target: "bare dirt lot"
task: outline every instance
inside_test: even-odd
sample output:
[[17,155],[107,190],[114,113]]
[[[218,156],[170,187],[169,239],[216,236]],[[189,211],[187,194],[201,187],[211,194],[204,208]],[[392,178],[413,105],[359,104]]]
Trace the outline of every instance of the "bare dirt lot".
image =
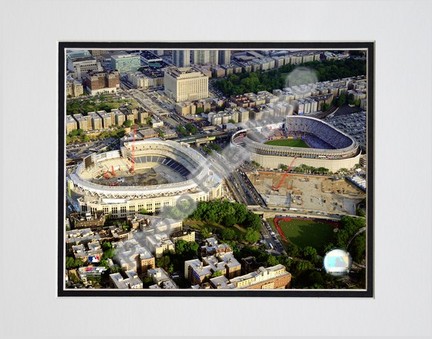
[[181,175],[170,168],[166,166],[157,164],[150,164],[150,166],[146,168],[137,168],[133,174],[126,169],[118,169],[113,171],[108,171],[98,177],[91,180],[92,182],[103,185],[112,186],[144,186],[157,185],[169,183],[178,182],[185,180]]
[[250,180],[269,206],[270,207],[288,207],[293,209],[314,211],[328,213],[338,213],[355,214],[356,210],[356,205],[366,197],[365,193],[347,181],[343,178],[337,179],[331,176],[320,176],[297,174],[289,174],[283,177],[283,173],[265,172],[248,173]]

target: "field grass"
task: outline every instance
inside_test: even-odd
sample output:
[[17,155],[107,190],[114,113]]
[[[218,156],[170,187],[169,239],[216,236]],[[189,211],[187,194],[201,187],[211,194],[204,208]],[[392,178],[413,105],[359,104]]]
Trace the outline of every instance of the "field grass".
[[309,148],[309,146],[301,139],[280,139],[276,140],[271,140],[264,143],[268,145],[280,146],[299,147],[305,148]]
[[[330,243],[334,241],[333,225],[324,221],[296,219],[291,219],[291,221],[279,221],[279,225],[288,240],[299,247],[302,248],[309,246],[316,248],[319,253],[324,251],[325,247]],[[271,218],[271,224],[274,224]]]

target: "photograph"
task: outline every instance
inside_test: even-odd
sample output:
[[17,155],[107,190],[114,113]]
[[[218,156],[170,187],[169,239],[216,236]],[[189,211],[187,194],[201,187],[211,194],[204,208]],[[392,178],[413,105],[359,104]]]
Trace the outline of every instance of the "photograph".
[[270,0],[266,2],[237,0],[162,0],[84,1],[21,0],[7,2],[1,12],[0,101],[0,268],[0,338],[65,337],[82,335],[88,337],[284,337],[432,337],[432,226],[431,194],[432,182],[432,63],[432,2],[411,0],[341,1]]
[[304,43],[153,43],[59,42],[59,107],[58,296],[136,296],[373,297],[373,196],[374,42]]

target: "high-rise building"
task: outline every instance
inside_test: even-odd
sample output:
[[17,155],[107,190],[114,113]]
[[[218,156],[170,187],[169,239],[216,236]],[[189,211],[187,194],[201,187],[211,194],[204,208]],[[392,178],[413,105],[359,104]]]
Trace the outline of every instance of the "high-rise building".
[[218,59],[219,53],[218,55],[218,50],[195,50],[191,52],[192,59],[192,63],[198,65],[203,65],[207,64],[216,65],[218,64]]
[[172,61],[175,66],[180,67],[188,67],[190,64],[190,50],[173,50],[172,53]]
[[134,54],[118,54],[120,55],[115,55],[111,56],[111,66],[113,70],[116,70],[121,73],[134,72],[136,72],[141,66],[141,59],[140,55]]
[[218,59],[219,53],[218,55],[218,50],[210,50],[209,53],[209,63],[212,65],[217,65],[219,64]]
[[229,50],[219,50],[218,52],[219,60],[218,60],[220,65],[229,65],[231,61],[231,51]]
[[180,68],[173,67],[166,69],[164,76],[164,85],[166,94],[178,102],[189,100],[197,100],[209,97],[208,96],[208,82],[209,78],[199,71],[192,68]]

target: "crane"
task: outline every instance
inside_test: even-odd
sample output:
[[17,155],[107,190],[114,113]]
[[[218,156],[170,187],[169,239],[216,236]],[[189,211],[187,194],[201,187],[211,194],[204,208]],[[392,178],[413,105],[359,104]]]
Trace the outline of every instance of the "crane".
[[284,174],[283,174],[281,178],[277,184],[272,186],[272,190],[277,191],[278,191],[280,187],[283,183],[286,178],[289,174],[289,172],[291,169],[297,157],[294,157]]

